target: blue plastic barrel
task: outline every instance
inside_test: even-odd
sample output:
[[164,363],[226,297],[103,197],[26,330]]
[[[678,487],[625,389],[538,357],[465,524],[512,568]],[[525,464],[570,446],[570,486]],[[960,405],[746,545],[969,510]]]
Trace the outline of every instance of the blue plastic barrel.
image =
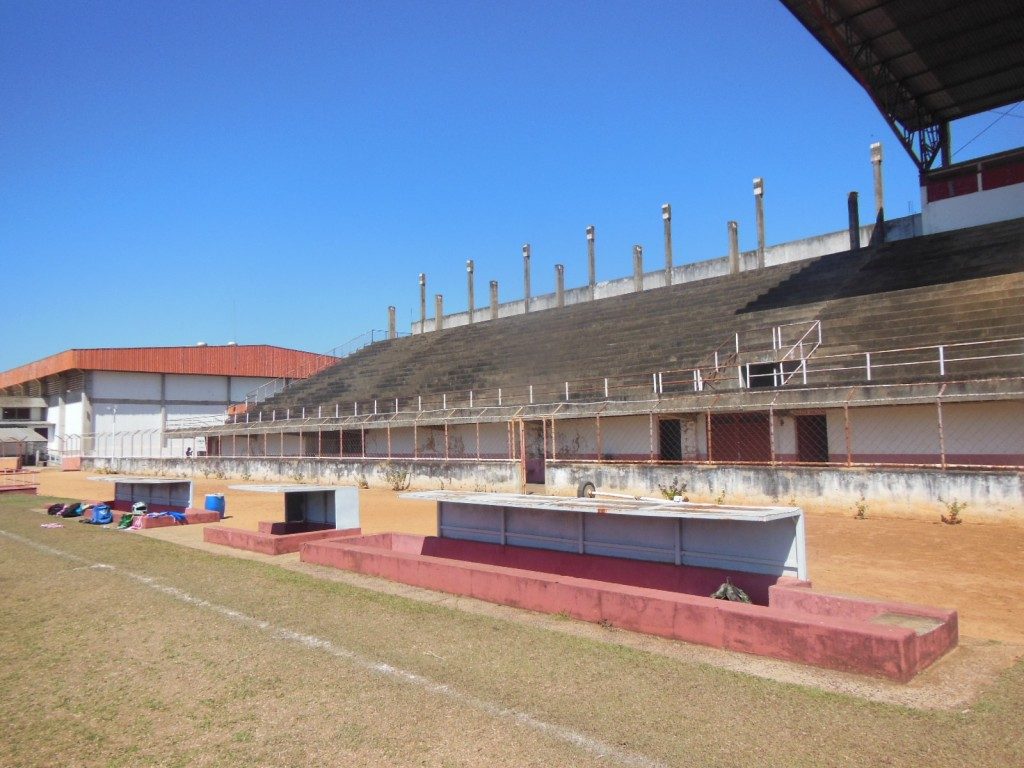
[[222,519],[225,517],[226,508],[224,494],[209,494],[205,496],[205,509],[211,511],[215,511],[219,512]]

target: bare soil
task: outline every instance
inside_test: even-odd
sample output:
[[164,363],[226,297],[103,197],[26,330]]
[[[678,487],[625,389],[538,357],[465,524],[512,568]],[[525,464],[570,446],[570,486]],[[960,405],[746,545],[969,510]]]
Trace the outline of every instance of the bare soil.
[[[865,765],[999,767],[1024,764],[1024,740],[1018,718],[1024,707],[1024,663],[1011,664],[1016,646],[973,639],[906,687],[792,665],[762,666],[762,660],[409,588],[328,569],[304,569],[294,556],[213,557],[210,550],[168,546],[167,540],[196,543],[202,526],[180,526],[138,535],[71,523],[60,530],[41,529],[40,499],[0,497],[0,717],[0,766],[482,765],[801,766]],[[434,513],[376,491],[363,496],[366,523],[410,530],[432,526]],[[869,520],[838,523],[820,542],[826,561],[835,538],[864,540],[852,551],[872,563],[872,529],[885,540],[903,530]],[[56,475],[46,483],[83,483],[71,497],[96,498],[87,479]],[[994,649],[1003,657],[1000,674],[979,663]],[[808,527],[828,532],[831,518],[813,516]],[[967,574],[984,573],[984,565],[964,559]],[[907,559],[920,571],[929,560],[925,553]],[[921,522],[907,530],[926,540]],[[199,482],[196,495],[219,490]],[[973,526],[957,526],[953,543]],[[945,698],[944,706],[931,706],[927,698]]]
[[[808,564],[813,585],[820,590],[953,608],[959,611],[962,636],[1024,645],[1024,582],[1019,575],[1024,556],[1024,525],[1005,522],[972,522],[968,509],[963,524],[953,526],[921,517],[856,519],[850,514],[808,513],[806,519]],[[379,489],[361,489],[360,494],[362,528],[367,533],[396,531],[426,535],[436,534],[435,505],[431,502],[399,499],[396,492]],[[260,520],[283,520],[283,495],[232,490],[231,485],[244,485],[243,481],[193,477],[195,506],[202,506],[206,494],[224,493],[229,526],[255,530]],[[112,485],[87,472],[42,471],[39,494],[68,498],[95,499],[112,497]]]

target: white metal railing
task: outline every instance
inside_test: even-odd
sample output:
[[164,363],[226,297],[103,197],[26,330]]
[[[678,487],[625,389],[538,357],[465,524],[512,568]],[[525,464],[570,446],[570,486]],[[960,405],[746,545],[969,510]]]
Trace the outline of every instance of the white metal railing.
[[[531,384],[482,390],[468,390],[360,402],[291,407],[221,415],[219,424],[325,419],[386,414],[422,414],[468,407],[479,408],[575,403],[619,402],[703,392],[703,368],[693,367],[638,374],[580,379],[542,385]],[[876,382],[880,372],[902,371],[909,375],[933,375],[940,378],[956,374],[967,363],[1001,359],[1020,359],[1024,369],[1024,337],[860,352],[810,356],[809,352],[819,350],[818,327],[808,328],[795,340],[796,353],[785,352],[787,362],[793,363],[793,372],[800,372],[802,385],[845,385]],[[743,388],[749,381],[740,372],[736,388]],[[802,338],[804,356],[799,355]],[[842,381],[833,381],[836,375],[842,376]]]

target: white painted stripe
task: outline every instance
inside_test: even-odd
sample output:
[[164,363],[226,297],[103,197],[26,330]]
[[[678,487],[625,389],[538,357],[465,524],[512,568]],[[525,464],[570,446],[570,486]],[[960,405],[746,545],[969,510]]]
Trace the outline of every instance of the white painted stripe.
[[235,622],[267,633],[276,639],[326,653],[372,673],[404,682],[496,718],[510,720],[524,727],[569,744],[598,757],[621,765],[645,768],[664,768],[664,764],[640,754],[622,750],[574,730],[541,720],[523,711],[503,706],[463,692],[419,674],[393,666],[385,662],[372,660],[328,640],[274,625],[229,607],[213,603],[147,576],[133,573],[109,564],[92,561],[69,552],[40,543],[26,537],[0,529],[0,535],[50,555],[83,564],[83,567],[120,575],[185,604],[220,615]]

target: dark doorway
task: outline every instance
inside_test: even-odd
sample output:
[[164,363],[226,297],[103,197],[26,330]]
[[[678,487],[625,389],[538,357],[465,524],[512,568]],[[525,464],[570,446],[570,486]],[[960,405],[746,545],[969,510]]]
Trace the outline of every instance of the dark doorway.
[[797,461],[804,462],[824,463],[829,461],[827,426],[827,420],[825,414],[801,415],[795,416],[797,452]]
[[544,422],[538,421],[525,422],[526,476],[526,482],[530,484],[545,484],[545,461],[546,457],[545,434]]
[[679,419],[660,419],[659,424],[659,458],[663,461],[682,461],[681,429],[681,423]]
[[320,456],[337,456],[340,451],[340,435],[339,431],[323,431],[320,436]]
[[767,413],[735,413],[731,414],[711,414],[711,460],[718,461],[767,462],[771,460],[771,447],[770,430]]
[[777,381],[778,369],[775,363],[753,363],[748,366],[748,380],[747,384],[749,388],[768,388],[777,386]]
[[343,430],[341,439],[342,455],[346,457],[355,456],[362,456],[364,451],[363,438],[363,434],[362,430]]

